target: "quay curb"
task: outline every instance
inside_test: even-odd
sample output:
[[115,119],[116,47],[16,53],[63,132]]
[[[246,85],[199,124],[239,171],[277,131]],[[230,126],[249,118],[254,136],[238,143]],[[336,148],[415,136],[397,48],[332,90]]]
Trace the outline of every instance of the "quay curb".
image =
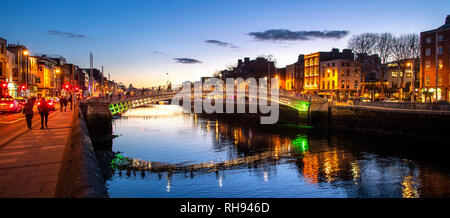
[[[30,130],[25,126],[24,126],[20,128],[15,132],[16,133],[9,136],[11,137],[7,137],[7,138],[0,141],[0,148],[2,148],[6,145],[10,143]],[[61,111],[55,111],[55,112],[50,114],[48,118],[49,119],[57,114],[61,113]],[[36,122],[33,126],[32,124],[32,128],[34,128],[40,125],[40,122]]]
[[83,116],[79,108],[79,105],[76,105],[74,110],[71,124],[72,126],[69,131],[69,136],[63,156],[63,160],[61,166],[58,176],[57,184],[55,194],[55,198],[108,198],[105,182],[95,154]]

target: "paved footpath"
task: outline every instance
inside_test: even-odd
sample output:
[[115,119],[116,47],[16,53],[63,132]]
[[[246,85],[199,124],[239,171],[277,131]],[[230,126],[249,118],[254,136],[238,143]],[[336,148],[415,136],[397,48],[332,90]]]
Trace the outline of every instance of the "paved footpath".
[[25,198],[30,197],[39,197],[43,198],[55,196],[55,192],[58,175],[69,134],[71,127],[72,111],[62,112],[58,110],[49,115],[48,125],[48,129],[40,130],[40,122],[33,122],[33,128],[22,134],[0,147],[0,197],[21,197]]

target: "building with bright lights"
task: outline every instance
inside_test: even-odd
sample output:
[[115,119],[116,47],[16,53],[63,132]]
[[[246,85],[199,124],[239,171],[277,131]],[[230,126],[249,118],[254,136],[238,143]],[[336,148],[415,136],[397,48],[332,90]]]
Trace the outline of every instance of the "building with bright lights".
[[[433,101],[438,100],[444,100],[449,101],[450,97],[450,88],[449,77],[450,67],[449,69],[450,61],[450,14],[446,18],[445,24],[436,29],[423,32],[421,34],[420,42],[421,46],[420,57],[421,57],[420,64],[420,88],[421,93],[428,92],[432,93],[431,97]],[[424,101],[426,96],[421,96]]]
[[[331,52],[319,52],[308,54],[304,56],[304,93],[320,95],[326,96],[330,96],[332,92],[332,88],[326,89],[326,84],[330,81],[330,87],[332,87],[332,81],[335,81],[335,88],[336,90],[338,80],[326,77],[328,70],[341,70],[341,67],[336,65],[338,62],[328,62],[324,66],[322,62],[341,59],[347,61],[354,61],[354,55],[350,49],[344,49],[341,53],[338,48],[333,48]],[[323,87],[319,85],[322,84],[322,80],[326,81],[325,82],[325,86],[324,92],[320,92]],[[343,70],[346,66],[342,67]],[[328,63],[331,65],[328,67]],[[334,75],[337,76],[337,74]]]
[[[416,81],[414,85],[415,88],[419,88],[418,83],[419,79],[418,74],[420,70],[419,60],[417,58],[414,64],[412,64],[412,59],[406,59],[401,61],[400,62],[400,67],[398,62],[391,62],[387,63],[386,71],[386,79],[388,84],[387,86],[387,90],[385,90],[386,96],[390,96],[399,99],[407,99],[409,95],[406,93],[412,93],[413,85],[412,83],[413,79]],[[416,74],[413,76],[413,72]],[[414,71],[412,69],[414,66]]]
[[30,51],[24,45],[16,44],[10,44],[6,47],[8,51],[14,54],[15,58],[14,61],[17,67],[13,71],[12,81],[10,81],[17,89],[17,97],[22,97],[26,98],[27,97],[36,96],[37,94],[36,78],[37,74],[37,61],[36,57],[32,56]]
[[57,96],[58,94],[58,90],[56,89],[57,71],[60,71],[59,70],[56,66],[56,62],[44,56],[38,58],[38,73],[37,78],[38,94],[36,94],[40,97],[48,97]]
[[320,79],[320,91],[319,95],[323,95],[329,98],[338,99],[338,100],[345,99],[349,97],[355,96],[360,89],[361,83],[360,67],[356,66],[356,65],[352,58],[342,58],[340,59],[335,59],[321,62]]

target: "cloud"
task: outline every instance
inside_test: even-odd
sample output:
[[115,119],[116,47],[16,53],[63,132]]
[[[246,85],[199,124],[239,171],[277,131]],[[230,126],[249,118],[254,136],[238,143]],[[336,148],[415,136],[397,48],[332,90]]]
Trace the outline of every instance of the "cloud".
[[62,37],[69,38],[78,38],[87,39],[88,37],[82,34],[77,34],[73,33],[63,32],[55,30],[48,30],[47,32],[48,34]]
[[195,59],[187,58],[173,58],[176,62],[186,64],[192,64],[203,63],[200,61]]
[[247,34],[251,36],[257,40],[266,41],[303,41],[312,40],[317,38],[326,39],[339,39],[347,36],[350,32],[345,30],[335,31],[292,31],[284,29],[272,29],[262,32],[251,32]]
[[203,41],[210,44],[213,44],[219,46],[233,48],[239,48],[231,43],[221,41],[217,40],[205,40],[207,41]]
[[153,52],[152,50],[153,53],[163,55],[161,54],[166,54],[163,52],[154,50]]

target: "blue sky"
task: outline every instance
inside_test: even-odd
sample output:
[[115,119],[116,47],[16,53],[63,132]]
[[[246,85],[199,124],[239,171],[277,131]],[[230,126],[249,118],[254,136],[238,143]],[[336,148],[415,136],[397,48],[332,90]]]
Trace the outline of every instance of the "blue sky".
[[[63,55],[70,62],[82,67],[89,67],[89,52],[94,52],[94,66],[100,68],[104,66],[106,72],[110,73],[112,79],[139,87],[148,87],[165,82],[169,72],[169,79],[176,84],[188,80],[198,80],[200,76],[208,76],[243,57],[255,58],[259,55],[267,55],[272,54],[277,61],[277,66],[281,67],[296,61],[298,54],[330,50],[334,47],[343,49],[351,35],[366,32],[391,32],[397,35],[405,33],[416,33],[435,28],[443,24],[446,16],[450,11],[450,0],[425,1],[421,0],[395,1],[340,1],[242,0],[238,1],[230,0],[92,0],[54,0],[28,1],[2,0],[0,18],[0,37],[7,39],[9,44],[19,42],[29,47],[34,54]],[[337,38],[319,38],[308,40],[284,40],[270,41],[258,40],[247,33],[254,32],[262,32],[272,29],[285,29],[291,31],[349,31],[348,36]],[[175,58],[188,58],[198,60],[202,63],[185,64],[176,62]],[[204,42],[208,40],[215,40],[229,44],[220,45]]]

